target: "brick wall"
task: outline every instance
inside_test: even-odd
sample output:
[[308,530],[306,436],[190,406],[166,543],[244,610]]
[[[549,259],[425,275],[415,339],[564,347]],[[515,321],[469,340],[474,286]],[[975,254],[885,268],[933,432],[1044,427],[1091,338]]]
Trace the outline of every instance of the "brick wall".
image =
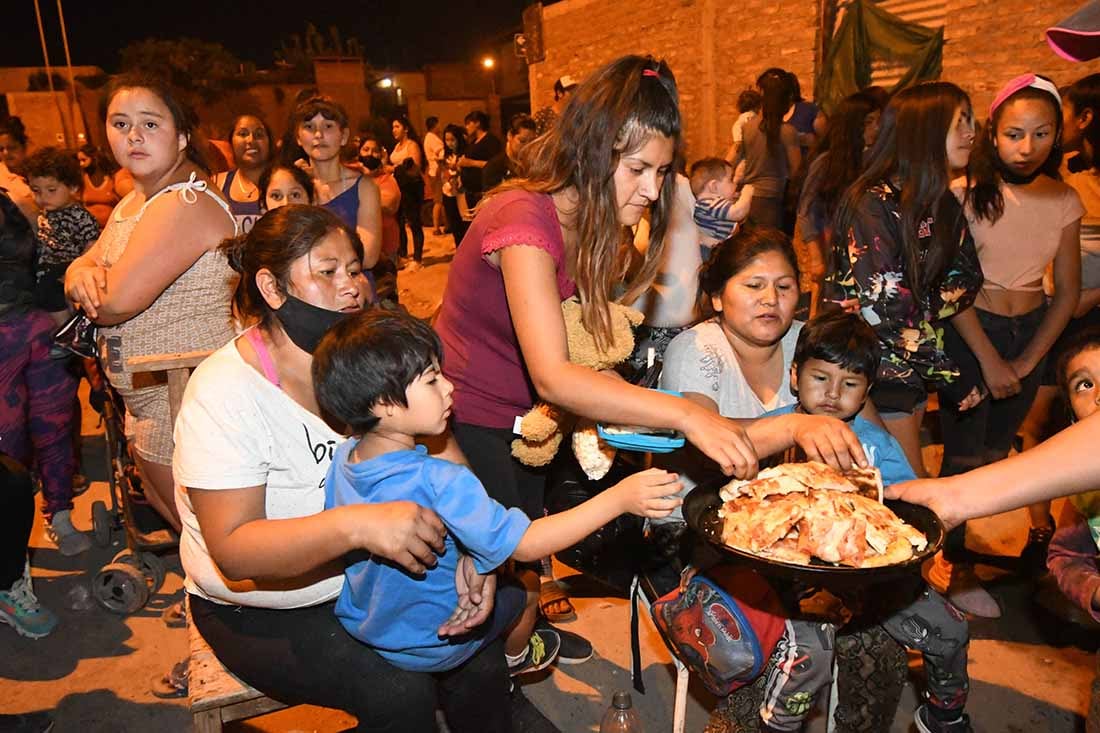
[[811,95],[817,7],[806,0],[745,0],[735,3],[713,0],[650,0],[646,2],[607,0],[566,0],[543,8],[544,61],[529,65],[529,76],[533,111],[553,100],[553,82],[562,75],[583,76],[614,58],[631,53],[651,54],[667,61],[676,76],[681,98],[689,160],[719,151],[729,144],[729,129],[736,116],[736,97],[765,67],[778,64],[798,74],[806,97]]
[[[736,97],[765,68],[777,65],[797,73],[805,97],[812,98],[819,4],[811,0],[743,0],[737,3],[702,0],[563,0],[543,8],[544,61],[529,65],[529,77],[533,111],[552,102],[553,81],[563,74],[583,76],[612,59],[628,53],[648,53],[666,60],[676,75],[682,99],[688,160],[724,151],[729,142],[729,128],[736,116]],[[1085,0],[947,0],[943,78],[959,84],[972,95],[977,116],[983,118],[994,93],[1005,81],[1028,70],[1051,76],[1060,86],[1100,70],[1100,62],[1073,64],[1054,55],[1046,44],[1041,31],[1076,10]]]
[[942,78],[957,83],[970,94],[978,117],[984,118],[996,91],[1008,80],[1022,73],[1033,72],[1049,76],[1060,86],[1067,85],[1087,74],[1100,72],[1100,62],[1078,63],[1069,62],[1054,54],[1046,43],[1043,31],[1079,8],[1086,0],[948,0]]

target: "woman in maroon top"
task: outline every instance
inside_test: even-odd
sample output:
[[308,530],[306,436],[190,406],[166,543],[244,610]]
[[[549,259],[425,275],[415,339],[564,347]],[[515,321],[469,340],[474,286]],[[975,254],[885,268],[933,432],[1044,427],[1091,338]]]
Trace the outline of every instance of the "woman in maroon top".
[[[437,325],[444,347],[444,373],[454,384],[454,434],[471,467],[493,497],[505,505],[522,507],[531,517],[542,516],[544,474],[511,459],[512,424],[540,398],[581,416],[604,422],[678,429],[727,474],[754,476],[758,458],[799,441],[809,455],[847,466],[863,456],[857,440],[841,422],[825,418],[801,424],[795,436],[768,420],[742,425],[684,399],[632,386],[613,375],[571,364],[560,302],[576,293],[582,303],[583,323],[599,342],[608,342],[611,331],[608,303],[621,285],[623,302],[632,302],[652,281],[660,260],[675,187],[663,187],[665,178],[680,162],[681,124],[676,83],[666,64],[647,57],[626,56],[596,71],[575,91],[555,128],[524,149],[527,177],[509,181],[487,196],[455,257]],[[651,243],[637,268],[628,275],[623,245],[631,228],[650,210]],[[534,572],[523,578],[532,594],[539,588]]]

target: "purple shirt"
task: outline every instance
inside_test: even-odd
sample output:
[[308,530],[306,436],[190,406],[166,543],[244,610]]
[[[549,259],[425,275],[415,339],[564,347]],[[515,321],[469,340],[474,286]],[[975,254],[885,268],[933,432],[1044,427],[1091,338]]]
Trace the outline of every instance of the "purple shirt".
[[508,306],[502,272],[487,261],[486,256],[508,246],[521,245],[536,247],[549,253],[555,263],[559,295],[563,301],[575,293],[575,284],[568,275],[564,257],[564,245],[553,199],[547,194],[516,190],[495,195],[484,203],[453,259],[441,310],[435,327],[444,345],[443,373],[454,385],[454,416],[460,422],[489,428],[512,428],[515,418],[529,411],[537,398],[522,356]]

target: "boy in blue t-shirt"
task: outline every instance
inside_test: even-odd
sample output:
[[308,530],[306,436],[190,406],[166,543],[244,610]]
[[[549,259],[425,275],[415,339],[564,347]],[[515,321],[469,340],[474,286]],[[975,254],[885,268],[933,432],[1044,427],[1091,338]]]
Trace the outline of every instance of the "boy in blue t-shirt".
[[513,675],[548,665],[556,653],[556,633],[540,631],[533,637],[538,595],[510,593],[515,587],[502,582],[490,620],[461,637],[439,637],[437,631],[459,603],[454,581],[460,553],[470,555],[478,572],[488,575],[510,559],[534,561],[569,547],[624,512],[662,518],[679,505],[677,475],[656,469],[636,473],[572,510],[532,521],[520,509],[507,509],[491,498],[468,467],[429,456],[415,437],[445,433],[451,413],[453,385],[440,374],[441,344],[430,326],[404,313],[376,310],[342,320],[325,335],[314,354],[312,372],[318,403],[327,414],[348,426],[353,437],[338,448],[325,480],[326,508],[352,504],[411,501],[436,513],[447,528],[446,546],[436,565],[417,577],[380,558],[350,558],[345,571],[346,582],[334,610],[345,629],[395,666],[410,671],[444,672],[457,668],[502,636],[506,656]]
[[[767,413],[771,415],[799,412],[832,417],[847,421],[860,440],[870,465],[879,468],[884,485],[916,478],[899,443],[888,432],[859,415],[873,386],[880,358],[880,346],[874,330],[858,315],[832,311],[806,322],[799,335],[791,368],[790,383],[799,403]],[[881,621],[882,628],[902,645],[922,652],[928,683],[925,701],[914,713],[916,729],[922,733],[963,733],[971,730],[968,716],[963,712],[969,685],[967,670],[968,626],[964,615],[924,583],[916,600]],[[819,620],[792,618],[772,660],[782,660],[770,668],[761,713],[761,731],[800,731],[817,694],[831,685],[836,625]]]

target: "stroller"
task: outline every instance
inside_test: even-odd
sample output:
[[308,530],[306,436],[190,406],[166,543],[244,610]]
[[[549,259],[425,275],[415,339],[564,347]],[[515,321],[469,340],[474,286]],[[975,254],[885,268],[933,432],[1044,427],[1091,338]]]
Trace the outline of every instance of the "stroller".
[[97,501],[92,504],[93,538],[100,547],[108,547],[120,531],[125,533],[126,547],[96,573],[91,584],[92,596],[106,610],[123,615],[133,613],[144,607],[151,596],[157,593],[165,580],[166,570],[164,562],[158,554],[178,547],[178,538],[142,499],[141,479],[125,438],[124,427],[125,408],[120,397],[111,388],[95,359],[83,358],[85,372],[91,386],[90,403],[99,414],[105,429],[109,502]]

